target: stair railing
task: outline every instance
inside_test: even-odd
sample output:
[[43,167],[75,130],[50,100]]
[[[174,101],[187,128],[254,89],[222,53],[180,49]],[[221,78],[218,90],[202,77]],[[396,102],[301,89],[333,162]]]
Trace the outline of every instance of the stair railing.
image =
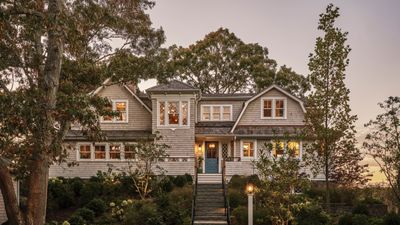
[[194,173],[194,181],[193,185],[192,202],[192,223],[190,224],[194,225],[195,213],[196,205],[196,201],[198,185],[198,168],[199,168],[198,164],[198,160],[195,156]]
[[222,163],[222,184],[223,188],[224,202],[225,213],[227,220],[227,224],[230,225],[231,225],[230,214],[230,206],[228,197],[227,192],[227,188],[226,171],[226,162],[225,158],[223,158]]

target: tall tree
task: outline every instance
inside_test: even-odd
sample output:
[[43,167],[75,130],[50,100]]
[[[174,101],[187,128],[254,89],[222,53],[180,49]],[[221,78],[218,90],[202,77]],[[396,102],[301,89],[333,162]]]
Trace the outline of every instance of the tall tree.
[[[9,1],[0,2],[0,106],[1,110],[0,115],[0,188],[4,197],[9,223],[13,225],[29,224],[38,225],[45,223],[49,166],[54,163],[63,161],[65,156],[63,140],[72,123],[78,122],[88,131],[97,132],[99,128],[97,123],[99,115],[110,114],[105,108],[108,103],[105,99],[88,94],[107,76],[111,76],[115,82],[138,80],[140,72],[130,75],[120,72],[116,73],[112,71],[112,63],[108,63],[111,56],[117,57],[128,52],[133,56],[126,63],[132,65],[139,62],[144,58],[151,61],[152,55],[164,40],[163,30],[152,28],[150,19],[145,10],[152,8],[155,3],[145,0],[118,1],[114,0],[99,0],[71,1],[57,0]],[[19,207],[12,183],[14,177],[27,180],[28,191],[26,212],[22,213]],[[116,39],[124,43],[117,49],[112,48],[111,41]],[[106,74],[101,71],[110,72]]]
[[173,69],[175,77],[192,85],[199,88],[205,93],[225,93],[248,92],[254,85],[254,81],[253,76],[267,76],[266,74],[273,76],[276,65],[275,61],[268,58],[268,50],[257,44],[246,44],[227,29],[220,28],[216,31],[208,34],[202,39],[186,48],[173,46],[170,49],[170,64]]
[[384,113],[377,115],[376,119],[368,122],[365,126],[371,130],[366,136],[363,146],[374,159],[379,166],[390,186],[397,205],[400,205],[400,97],[396,96],[397,97],[390,97],[382,103],[379,103],[380,108],[384,110]]
[[307,147],[307,161],[315,173],[319,173],[323,172],[325,176],[326,196],[326,200],[329,205],[330,199],[329,193],[331,181],[344,185],[351,185],[365,181],[363,174],[366,168],[358,163],[363,159],[359,149],[355,147],[356,142],[355,135],[354,123],[357,119],[356,115],[351,115],[351,110],[349,104],[349,90],[344,84],[346,67],[349,63],[348,55],[350,51],[350,47],[346,43],[348,33],[334,26],[335,21],[339,16],[339,9],[331,4],[326,7],[326,12],[320,15],[318,30],[323,31],[323,36],[316,39],[316,45],[314,50],[314,54],[310,54],[309,69],[310,70],[309,79],[312,86],[312,91],[307,100],[308,109],[305,115],[306,131],[308,137],[311,141]]

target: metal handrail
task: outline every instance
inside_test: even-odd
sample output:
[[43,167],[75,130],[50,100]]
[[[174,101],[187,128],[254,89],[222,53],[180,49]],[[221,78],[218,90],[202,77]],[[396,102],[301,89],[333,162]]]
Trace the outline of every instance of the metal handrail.
[[196,204],[197,191],[198,187],[197,188],[198,182],[198,161],[196,157],[195,161],[194,170],[194,182],[193,186],[192,201],[192,223],[190,224],[194,225],[195,212]]
[[225,210],[225,214],[227,218],[227,224],[229,225],[231,224],[230,215],[230,206],[228,197],[227,193],[226,176],[226,162],[224,158],[222,161],[222,180],[223,190],[224,198]]

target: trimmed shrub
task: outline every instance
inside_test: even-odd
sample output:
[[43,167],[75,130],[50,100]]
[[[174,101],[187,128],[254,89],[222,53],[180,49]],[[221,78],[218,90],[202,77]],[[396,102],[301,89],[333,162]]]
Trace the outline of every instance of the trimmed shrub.
[[228,192],[229,203],[231,208],[233,209],[239,207],[237,206],[244,205],[246,202],[245,195],[239,191],[234,189],[230,189]]
[[391,213],[387,215],[386,215],[384,219],[384,223],[382,224],[387,225],[400,225],[400,216],[396,214],[392,213]]
[[90,182],[85,183],[85,184],[81,190],[81,193],[80,193],[82,197],[83,203],[87,203],[96,197],[100,196],[102,193],[102,184],[97,182],[90,181]]
[[101,199],[97,198],[91,200],[85,207],[93,211],[96,215],[97,216],[101,215],[106,211],[107,207],[106,203]]
[[167,176],[165,177],[161,180],[159,184],[159,188],[161,192],[171,192],[173,189],[173,185],[174,185],[172,181],[171,182],[171,177]]
[[322,209],[322,208],[317,205],[309,205],[307,206],[302,208],[296,213],[295,218],[297,222],[298,225],[324,225],[329,223],[330,219],[328,215]]
[[84,185],[82,179],[78,177],[76,177],[72,179],[70,184],[71,188],[75,195],[76,196],[80,196],[81,192],[81,188],[82,189]]
[[89,209],[84,207],[85,208],[81,208],[77,210],[74,214],[83,218],[85,221],[90,222],[94,220],[95,216],[95,215],[94,211],[93,211]]
[[72,215],[70,219],[67,221],[71,224],[69,225],[84,225],[86,222],[81,216],[77,215]]
[[359,203],[353,208],[352,213],[354,214],[358,214],[367,215],[368,217],[369,213],[368,208],[366,204],[362,203]]
[[192,184],[193,183],[193,179],[192,175],[191,175],[187,173],[184,174],[184,175],[186,179],[187,183]]
[[187,183],[186,177],[183,175],[180,175],[176,176],[174,180],[173,179],[173,183],[178,187],[182,187],[186,185],[185,184]]
[[157,213],[157,208],[155,204],[147,201],[137,201],[133,203],[133,205],[126,212],[124,222],[124,224],[129,225],[159,225],[163,224],[162,219],[158,212]]

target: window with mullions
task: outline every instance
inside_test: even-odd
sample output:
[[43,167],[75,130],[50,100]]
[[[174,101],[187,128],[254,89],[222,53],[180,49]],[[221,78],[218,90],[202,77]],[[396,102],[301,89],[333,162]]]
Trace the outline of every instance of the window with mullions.
[[159,101],[158,104],[158,125],[161,126],[188,126],[189,124],[190,117],[189,116],[189,101]]

